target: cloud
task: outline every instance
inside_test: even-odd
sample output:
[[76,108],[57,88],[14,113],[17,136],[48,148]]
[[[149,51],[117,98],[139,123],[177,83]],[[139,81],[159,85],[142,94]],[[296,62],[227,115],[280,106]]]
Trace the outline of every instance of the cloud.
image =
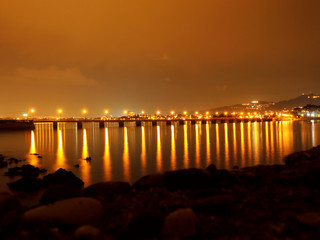
[[48,67],[50,68],[41,69],[19,68],[11,75],[4,76],[0,76],[0,79],[2,79],[2,82],[13,82],[17,84],[35,84],[45,86],[49,86],[54,85],[63,84],[63,86],[89,86],[96,85],[98,82],[94,79],[89,78],[85,76],[81,73],[79,69],[73,68],[59,69],[55,67]]

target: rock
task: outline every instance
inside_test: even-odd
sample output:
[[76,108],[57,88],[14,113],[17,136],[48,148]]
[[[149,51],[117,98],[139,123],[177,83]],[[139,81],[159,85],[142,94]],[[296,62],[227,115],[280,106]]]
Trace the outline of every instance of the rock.
[[213,186],[220,188],[225,188],[230,187],[239,182],[238,181],[237,177],[234,174],[229,171],[225,170],[218,170],[211,174],[210,175],[210,181]]
[[61,168],[52,174],[49,174],[43,177],[43,182],[44,186],[57,185],[55,184],[65,185],[69,185],[78,188],[82,188],[84,184],[84,183],[81,179],[77,177],[70,171],[69,171]]
[[21,168],[21,175],[24,177],[38,177],[40,173],[40,169],[37,167],[35,167],[31,165],[27,164],[28,165],[23,165]]
[[165,218],[164,223],[162,229],[162,235],[163,239],[197,239],[198,232],[197,231],[197,223],[198,221],[196,216],[192,209],[188,208],[184,208],[186,209],[179,209],[171,213]]
[[124,236],[121,237],[121,239],[159,239],[164,218],[164,214],[158,211],[152,210],[145,210],[135,215],[130,222]]
[[299,162],[304,160],[308,160],[311,159],[311,155],[308,153],[304,151],[300,152],[293,153],[287,156],[284,161],[286,165],[291,166]]
[[16,222],[17,222],[20,216],[21,206],[20,200],[16,197],[6,192],[0,192],[0,226],[5,227],[12,225]]
[[311,227],[315,227],[320,225],[320,213],[312,212],[308,212],[297,216],[298,221],[303,224]]
[[21,167],[15,167],[11,168],[8,168],[8,171],[6,172],[5,173],[6,176],[8,176],[12,177],[21,175]]
[[234,199],[232,194],[220,194],[222,195],[208,197],[204,198],[196,199],[191,205],[193,209],[203,211],[204,211],[225,212],[227,209],[228,211],[234,201]]
[[214,164],[210,164],[206,169],[209,173],[209,174],[213,174],[217,169],[215,165]]
[[192,169],[187,169],[171,171],[165,172],[163,179],[164,182],[166,187],[171,190],[186,189],[195,189],[204,188],[208,187],[209,181],[209,173],[205,170],[201,169],[191,168]]
[[94,198],[98,196],[102,196],[111,198],[113,195],[118,194],[124,194],[129,192],[131,188],[130,189],[130,184],[127,182],[100,182],[102,183],[97,183],[90,186],[84,189],[83,192],[85,196],[92,197]]
[[30,210],[24,213],[21,218],[22,222],[32,224],[36,224],[43,223],[59,225],[78,225],[93,224],[98,222],[101,218],[103,214],[103,207],[101,203],[95,199],[91,198],[81,197],[77,197],[58,201],[51,204],[40,206],[36,208]]
[[78,188],[74,188],[68,185],[51,185],[42,195],[40,202],[41,205],[46,204],[47,204],[60,200],[66,199],[68,198],[79,197],[81,196],[81,192]]
[[31,192],[39,190],[42,186],[42,180],[38,178],[37,178],[24,177],[14,182],[12,182],[7,184],[11,190],[18,191],[27,192]]
[[164,174],[158,173],[160,174],[155,174],[147,175],[142,177],[138,180],[132,185],[132,188],[139,190],[147,190],[154,187],[164,187],[165,185],[163,179]]
[[93,226],[89,225],[82,225],[75,230],[74,234],[74,238],[80,240],[85,240],[94,239],[98,238],[100,234],[100,230],[97,228]]

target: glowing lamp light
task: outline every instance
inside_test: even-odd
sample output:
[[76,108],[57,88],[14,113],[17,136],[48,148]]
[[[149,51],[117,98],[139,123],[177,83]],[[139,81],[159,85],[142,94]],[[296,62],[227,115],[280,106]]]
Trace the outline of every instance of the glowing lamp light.
[[159,115],[160,115],[160,111],[157,111],[156,114]]
[[30,108],[30,112],[33,113],[35,112],[35,109],[32,108],[31,110]]
[[144,112],[142,109],[141,114],[145,114],[145,110]]
[[218,112],[214,113],[217,115],[220,113]]
[[60,115],[62,113],[62,109],[59,109],[58,112]]
[[224,112],[224,115],[227,115],[228,113],[229,112]]
[[175,112],[173,111],[171,111],[171,115],[174,115]]
[[105,114],[108,114],[110,112],[107,110],[105,110]]
[[185,114],[183,115],[187,115],[187,111],[182,112]]
[[207,110],[206,115],[209,115],[209,112]]
[[196,110],[195,115],[198,115],[200,113],[197,111]]
[[81,113],[86,114],[87,112],[87,110],[85,109],[81,111],[83,112]]
[[123,111],[124,114],[128,114],[128,111],[126,110]]

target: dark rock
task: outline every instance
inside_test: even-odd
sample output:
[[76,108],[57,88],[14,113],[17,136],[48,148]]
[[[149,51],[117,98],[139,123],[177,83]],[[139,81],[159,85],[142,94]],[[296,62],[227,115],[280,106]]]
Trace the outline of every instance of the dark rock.
[[21,175],[21,167],[15,167],[11,168],[8,168],[8,171],[6,172],[5,173],[6,176],[14,177],[15,176]]
[[76,164],[73,166],[79,168],[81,166],[78,164]]
[[57,185],[55,184],[65,185],[69,185],[78,188],[82,188],[84,184],[84,183],[81,179],[77,177],[70,171],[60,168],[59,170],[52,174],[49,174],[43,177],[43,182],[44,186]]
[[239,166],[233,166],[233,168],[231,169],[238,170],[239,168]]
[[37,178],[24,177],[14,182],[10,183],[7,184],[11,190],[17,191],[28,192],[36,191],[40,189],[42,185],[42,180],[38,178]]
[[91,157],[88,157],[84,159],[87,161],[91,161]]
[[80,190],[76,188],[76,189],[71,186],[67,185],[51,185],[42,195],[40,202],[41,205],[46,204],[47,204],[60,200],[74,197],[78,197],[81,196],[81,192]]
[[163,174],[150,174],[152,175],[147,175],[142,177],[138,180],[132,185],[132,188],[139,190],[147,190],[154,187],[164,187],[165,185],[163,179]]
[[213,174],[217,169],[215,165],[214,164],[210,164],[206,169],[209,173],[209,174]]
[[99,229],[93,226],[89,225],[82,225],[75,230],[74,234],[74,238],[78,240],[84,240],[97,239],[101,233]]
[[171,190],[186,189],[206,188],[209,184],[209,173],[205,170],[201,169],[191,168],[192,169],[187,169],[171,171],[165,172],[163,179],[164,182],[166,187]]
[[239,182],[238,181],[237,177],[234,174],[229,171],[225,170],[218,170],[211,174],[210,175],[210,181],[213,187],[224,188],[230,187]]
[[0,192],[0,233],[2,227],[6,228],[15,224],[16,224],[19,219],[22,209],[21,204],[18,198],[6,192]]
[[43,157],[39,155],[36,157],[39,158],[39,159]]
[[284,161],[286,165],[291,166],[301,161],[305,160],[309,160],[311,159],[311,155],[307,152],[303,151],[304,152],[299,152],[293,153],[287,156],[285,160]]
[[3,168],[8,166],[8,163],[6,161],[2,160],[0,160],[0,168]]
[[21,175],[24,177],[38,177],[40,173],[40,169],[37,167],[35,167],[31,165],[27,164],[28,165],[23,165],[21,168]]
[[205,212],[210,211],[219,212],[223,212],[230,209],[231,206],[234,200],[233,195],[231,194],[223,194],[221,195],[215,196],[197,199],[195,200],[194,201],[191,205],[194,210],[205,211]]
[[318,170],[312,170],[314,171],[310,171],[306,173],[305,173],[301,179],[301,183],[305,185],[307,187],[311,189],[320,189],[320,171]]
[[303,214],[297,215],[297,217],[298,221],[303,224],[312,227],[316,227],[320,225],[320,213],[316,212],[308,212]]
[[113,195],[118,194],[124,194],[129,192],[131,188],[130,189],[130,184],[127,182],[100,182],[102,183],[97,183],[90,186],[84,189],[83,192],[85,196],[96,198],[96,197],[101,196],[108,198],[112,198]]
[[130,222],[124,236],[121,236],[120,239],[159,239],[163,222],[165,215],[159,211],[145,210],[135,215]]

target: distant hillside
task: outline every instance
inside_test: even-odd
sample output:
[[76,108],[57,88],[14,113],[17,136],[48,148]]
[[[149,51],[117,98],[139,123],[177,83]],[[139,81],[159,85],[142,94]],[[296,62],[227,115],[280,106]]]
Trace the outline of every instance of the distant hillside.
[[225,111],[229,112],[250,111],[266,111],[270,110],[271,111],[287,109],[290,110],[296,107],[302,107],[308,105],[306,104],[320,105],[320,95],[318,94],[303,94],[295,98],[278,102],[258,101],[254,101],[249,103],[239,104],[228,106],[219,107],[215,108],[209,109],[206,111],[215,112],[221,112]]

